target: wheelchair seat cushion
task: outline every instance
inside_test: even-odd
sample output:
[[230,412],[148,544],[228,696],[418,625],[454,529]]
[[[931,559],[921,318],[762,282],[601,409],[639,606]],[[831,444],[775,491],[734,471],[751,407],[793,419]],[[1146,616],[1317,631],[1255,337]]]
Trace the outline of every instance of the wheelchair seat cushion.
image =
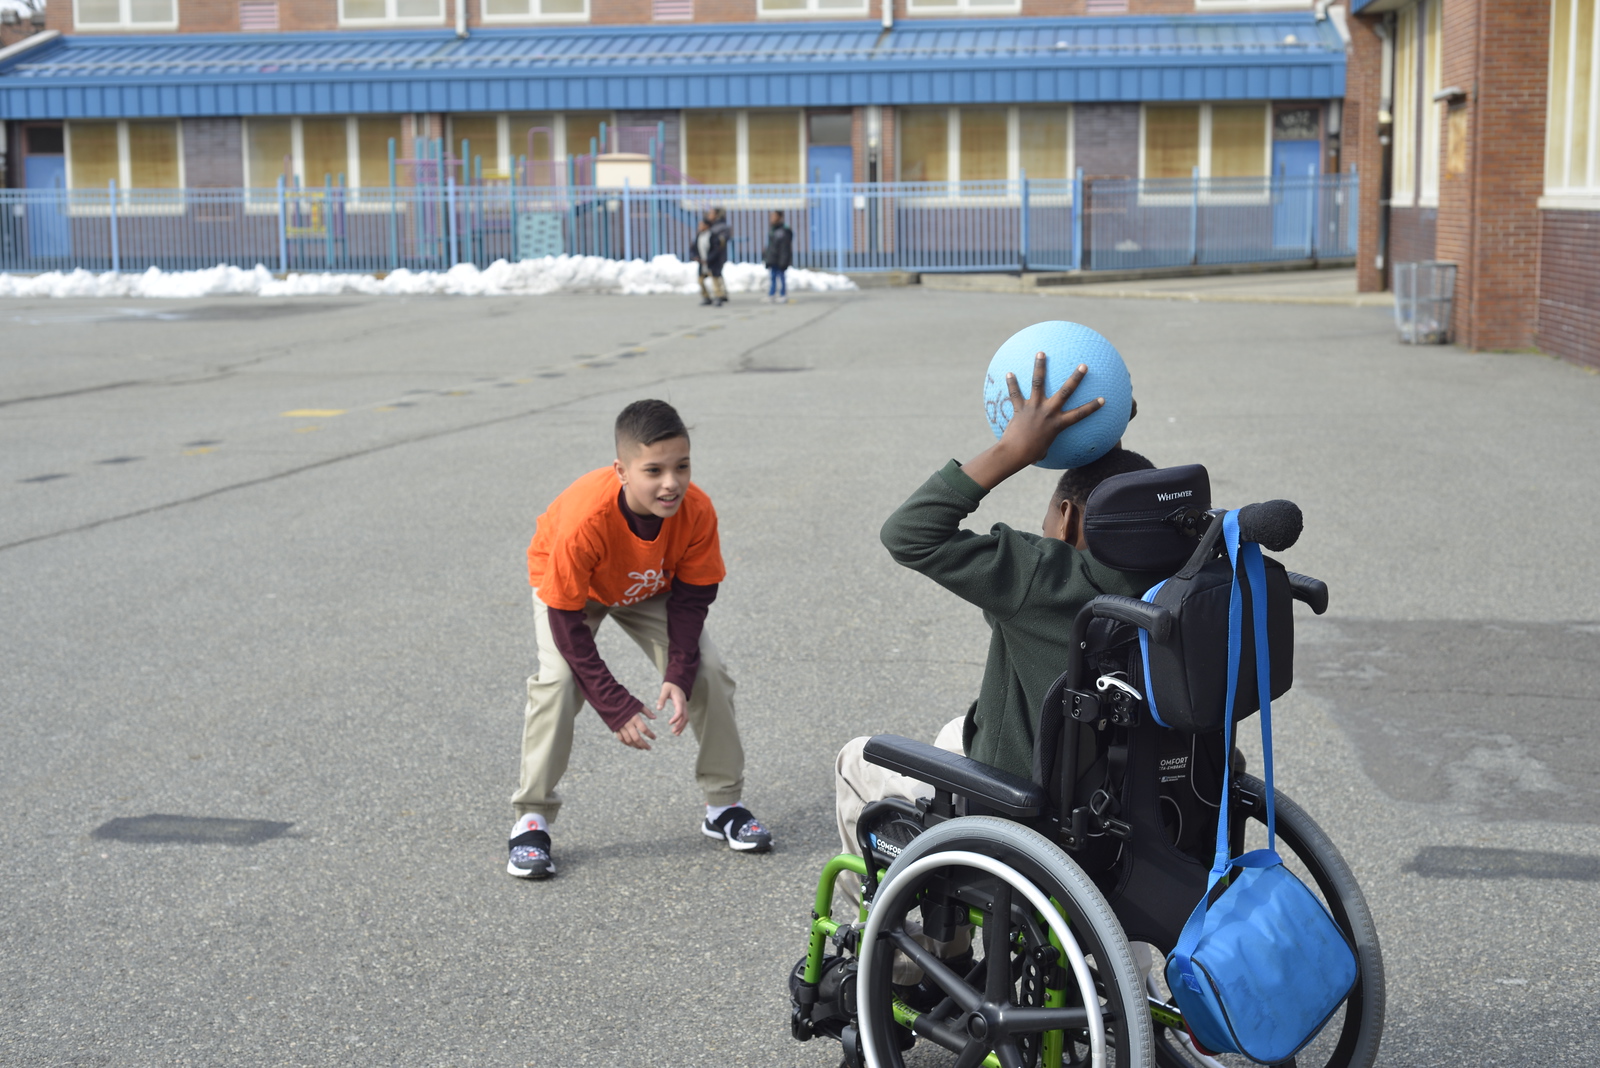
[[1121,571],[1172,573],[1182,567],[1196,547],[1196,537],[1169,520],[1174,515],[1192,511],[1197,516],[1210,508],[1209,478],[1205,467],[1199,464],[1131,472],[1106,478],[1092,491],[1084,507],[1084,535],[1091,554],[1097,560]]
[[863,754],[869,762],[929,784],[935,788],[972,800],[997,813],[1016,819],[1027,819],[1039,815],[1046,803],[1046,794],[1041,786],[1000,769],[926,743],[895,735],[877,735],[867,741]]

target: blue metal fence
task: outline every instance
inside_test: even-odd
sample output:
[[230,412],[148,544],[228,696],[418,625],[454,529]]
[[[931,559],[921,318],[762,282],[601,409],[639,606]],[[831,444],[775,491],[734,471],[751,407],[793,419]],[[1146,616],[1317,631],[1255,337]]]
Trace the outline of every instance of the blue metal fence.
[[1354,254],[1356,175],[1294,178],[1162,180],[1031,180],[986,182],[610,188],[492,184],[350,189],[335,185],[244,189],[0,189],[0,271],[194,269],[226,264],[285,272],[426,270],[564,254],[631,259],[667,254],[688,258],[699,218],[711,206],[725,207],[732,230],[731,259],[760,262],[771,210],[783,211],[794,233],[795,266],[835,271],[989,271],[1101,269],[1347,257]]

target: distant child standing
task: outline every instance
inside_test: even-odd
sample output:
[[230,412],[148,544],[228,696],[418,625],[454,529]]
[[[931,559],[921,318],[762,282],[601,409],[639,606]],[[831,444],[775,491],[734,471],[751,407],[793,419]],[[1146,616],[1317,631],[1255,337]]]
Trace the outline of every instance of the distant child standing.
[[786,271],[792,265],[793,231],[785,224],[783,211],[772,211],[769,218],[770,228],[764,252],[764,262],[770,273],[768,300],[775,303],[786,303]]
[[535,880],[554,874],[549,827],[562,803],[554,788],[568,766],[576,717],[586,698],[622,745],[649,751],[655,713],[617,681],[597,651],[594,632],[608,615],[649,655],[664,678],[654,711],[671,706],[670,726],[675,735],[689,725],[700,747],[695,774],[707,805],[701,831],[739,851],[766,852],[772,836],[742,804],[744,755],[734,715],[734,684],[703,626],[724,575],[716,514],[708,496],[690,481],[690,440],[679,414],[663,400],[641,400],[627,406],[615,421],[616,461],[577,479],[540,516],[528,553],[539,664],[538,674],[528,678],[519,788],[512,798],[517,820],[510,835],[508,873]]
[[[731,225],[727,222],[725,209],[717,207],[709,210],[702,220],[696,236],[693,257],[700,265],[698,275],[703,304],[720,306],[727,303],[727,293],[722,272],[727,261],[729,244],[731,240]],[[715,291],[715,299],[707,286],[708,277]]]

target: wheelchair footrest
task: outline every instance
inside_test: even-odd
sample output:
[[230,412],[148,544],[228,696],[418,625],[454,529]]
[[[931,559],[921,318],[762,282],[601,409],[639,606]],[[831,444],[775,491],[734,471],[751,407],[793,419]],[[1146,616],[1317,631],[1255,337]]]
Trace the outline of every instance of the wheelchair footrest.
[[968,798],[999,814],[1018,819],[1037,817],[1045,808],[1046,796],[1042,786],[967,757],[944,750],[930,744],[895,735],[878,735],[869,739],[864,748],[864,756],[869,762],[929,784],[937,790]]

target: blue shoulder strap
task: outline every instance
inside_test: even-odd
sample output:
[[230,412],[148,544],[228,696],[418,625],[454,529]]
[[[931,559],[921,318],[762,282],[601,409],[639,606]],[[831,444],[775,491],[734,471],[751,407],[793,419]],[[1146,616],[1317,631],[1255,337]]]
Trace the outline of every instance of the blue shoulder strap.
[[[1267,633],[1267,596],[1264,564],[1259,544],[1250,541],[1241,545],[1237,509],[1223,516],[1223,533],[1233,572],[1228,614],[1229,638],[1224,734],[1224,769],[1213,870],[1209,874],[1206,894],[1190,915],[1171,954],[1186,984],[1197,991],[1199,987],[1189,954],[1198,942],[1212,891],[1232,867],[1270,867],[1282,862],[1275,850],[1275,813],[1270,715],[1270,663]],[[1230,827],[1231,758],[1238,677],[1243,642],[1242,619],[1241,570],[1251,592],[1254,646],[1263,743],[1263,777],[1266,788],[1268,846],[1235,859],[1231,856]],[[1142,652],[1147,648],[1147,636],[1141,631]],[[1146,685],[1149,694],[1148,667]]]

